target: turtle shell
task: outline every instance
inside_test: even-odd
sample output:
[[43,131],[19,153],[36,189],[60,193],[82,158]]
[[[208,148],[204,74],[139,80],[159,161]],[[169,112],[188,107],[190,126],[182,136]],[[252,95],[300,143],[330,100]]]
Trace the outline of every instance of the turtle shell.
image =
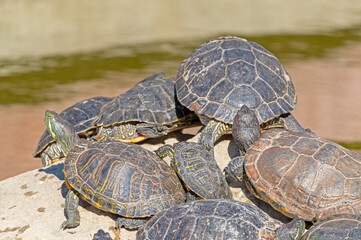
[[357,240],[361,239],[361,215],[354,215],[342,214],[340,215],[334,215],[316,223],[303,235],[301,240],[317,239],[318,240]]
[[164,73],[155,74],[145,79],[137,84],[126,92],[117,97],[103,107],[99,115],[93,123],[97,126],[110,127],[114,125],[130,122],[141,122],[164,125],[172,125],[188,117],[195,118],[194,114],[192,113],[178,102],[175,95],[175,79],[171,78],[165,79]]
[[207,42],[195,50],[183,61],[178,70],[176,80],[176,90],[178,99],[180,103],[196,113],[225,123],[232,124],[235,115],[242,105],[247,105],[251,110],[255,110],[258,119],[260,123],[264,122],[294,109],[296,105],[296,98],[294,86],[290,77],[277,58],[270,52],[258,44],[247,40],[235,37],[227,36]]
[[78,143],[67,155],[64,164],[64,174],[68,184],[74,189],[87,201],[96,207],[103,210],[127,217],[146,217],[185,201],[186,196],[181,183],[173,170],[161,159],[154,153],[147,150],[138,145],[120,142],[105,142],[103,143],[93,142],[81,139]]
[[[77,133],[80,134],[84,133],[88,131],[92,128],[92,123],[97,115],[98,115],[100,110],[104,105],[113,99],[109,97],[96,97],[83,100],[69,107],[62,111],[59,115],[64,119],[73,125]],[[36,149],[33,155],[35,157],[39,157],[40,154],[51,144],[56,142],[46,129],[41,137],[39,141]]]
[[232,198],[232,194],[224,176],[221,170],[217,164],[211,153],[198,143],[190,142],[180,142],[175,145],[175,167],[179,177],[180,177],[186,186],[200,197],[205,199],[228,198]]
[[210,199],[208,200],[199,200],[184,204],[182,204],[161,212],[154,216],[142,227],[137,231],[137,240],[144,239],[228,239],[274,239],[275,230],[282,226],[281,222],[271,218],[259,209],[256,206],[228,199]]
[[250,190],[256,192],[259,198],[267,202],[286,215],[293,218],[300,217],[308,221],[317,221],[332,215],[345,213],[352,214],[361,214],[361,208],[361,156],[333,142],[325,140],[309,132],[294,132],[283,129],[274,128],[263,132],[260,138],[254,142],[246,152],[245,168]]

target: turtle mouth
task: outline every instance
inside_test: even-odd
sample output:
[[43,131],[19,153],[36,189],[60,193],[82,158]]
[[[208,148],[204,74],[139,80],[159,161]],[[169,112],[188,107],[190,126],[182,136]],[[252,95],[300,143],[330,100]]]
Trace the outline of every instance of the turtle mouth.
[[61,158],[56,158],[51,160],[51,164],[53,164],[61,160]]

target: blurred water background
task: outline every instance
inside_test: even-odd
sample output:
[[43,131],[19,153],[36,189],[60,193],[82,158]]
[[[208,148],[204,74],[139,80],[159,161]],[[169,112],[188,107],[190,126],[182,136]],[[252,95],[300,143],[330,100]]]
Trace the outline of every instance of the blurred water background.
[[276,55],[286,67],[294,81],[298,98],[298,105],[294,113],[301,123],[323,137],[345,143],[348,147],[358,149],[361,138],[361,0],[323,0],[315,1],[257,0],[192,1],[138,0],[131,1],[41,0],[1,0],[0,5],[0,130],[0,180],[31,169],[41,166],[40,160],[31,158],[37,142],[45,128],[42,121],[45,109],[61,110],[81,99],[96,96],[115,96],[125,91],[152,73],[165,72],[167,76],[174,76],[182,60],[193,50],[204,42],[222,35],[235,35],[259,43]]

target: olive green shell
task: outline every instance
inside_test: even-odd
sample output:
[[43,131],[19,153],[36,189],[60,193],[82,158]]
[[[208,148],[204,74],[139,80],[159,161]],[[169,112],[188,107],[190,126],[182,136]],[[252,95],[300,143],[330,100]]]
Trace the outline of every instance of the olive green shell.
[[109,103],[104,106],[101,110],[98,117],[94,120],[93,124],[97,126],[110,127],[119,124],[130,122],[137,122],[164,125],[173,125],[180,121],[184,121],[189,118],[192,119],[197,117],[177,101],[175,94],[175,78],[170,78],[166,79],[164,73],[159,73],[151,76],[138,83],[131,89],[115,98]]
[[325,140],[309,132],[295,132],[276,128],[265,131],[247,150],[246,154],[245,169],[250,189],[256,192],[261,199],[269,203],[276,209],[288,216],[293,218],[300,217],[308,221],[317,221],[332,215],[346,213],[361,214],[361,155],[351,151],[333,142]]
[[178,99],[182,105],[202,116],[218,120],[225,123],[232,124],[235,115],[242,105],[246,105],[252,110],[254,110],[260,123],[264,122],[294,109],[296,105],[296,96],[294,86],[290,77],[285,69],[276,57],[270,52],[258,44],[236,37],[228,36],[212,40],[207,42],[195,50],[183,61],[178,70],[176,80],[176,90]]
[[334,215],[327,218],[316,223],[302,236],[301,240],[309,240],[313,239],[322,240],[361,240],[361,215],[354,215],[342,214],[340,215]]
[[178,173],[178,175],[183,181],[186,186],[200,197],[205,199],[228,198],[232,198],[232,194],[224,176],[216,161],[213,157],[211,153],[198,143],[190,142],[180,142],[175,145],[174,159],[175,163],[175,167]]
[[69,152],[65,159],[64,168],[65,177],[69,184],[87,201],[98,208],[123,216],[130,217],[146,217],[185,201],[186,197],[183,187],[173,169],[169,167],[166,163],[155,154],[137,145],[120,142],[108,142],[102,143],[86,141],[81,139],[77,145]]

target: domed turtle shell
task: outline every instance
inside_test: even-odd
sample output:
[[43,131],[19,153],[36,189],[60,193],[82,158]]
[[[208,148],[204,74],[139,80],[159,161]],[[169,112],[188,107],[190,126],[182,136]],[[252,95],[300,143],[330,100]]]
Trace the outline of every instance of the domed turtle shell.
[[[106,97],[96,97],[83,100],[69,107],[62,111],[59,115],[73,125],[77,133],[80,135],[88,136],[92,134],[91,131],[93,129],[92,124],[95,118],[99,113],[100,109],[107,103],[111,101],[114,98]],[[48,147],[51,145],[56,145],[56,142],[46,129],[41,137],[39,141],[36,149],[33,155],[35,157],[42,157],[43,166],[50,165],[51,161],[56,158],[64,157],[64,156],[59,149],[58,154],[44,153]],[[47,156],[41,156],[43,153]],[[52,147],[56,149],[56,146]]]
[[340,215],[334,215],[316,223],[303,235],[302,240],[318,239],[319,240],[357,240],[361,239],[361,215],[354,215],[342,214]]
[[242,105],[247,105],[250,109],[255,110],[258,119],[260,123],[264,122],[294,109],[296,105],[296,98],[294,86],[289,75],[276,57],[270,52],[258,44],[236,37],[227,36],[207,42],[195,50],[183,61],[178,70],[176,80],[176,90],[178,99],[181,104],[200,115],[226,123],[231,124],[236,113]]
[[247,150],[244,168],[246,172],[249,190],[256,192],[257,196],[272,205],[277,210],[292,218],[300,217],[308,221],[317,221],[332,215],[346,213],[357,214],[361,213],[361,159],[361,155],[351,151],[333,142],[325,140],[309,132],[293,132],[288,130],[275,128],[264,131],[259,139],[254,142]]
[[117,97],[112,101],[104,106],[98,116],[93,123],[98,127],[110,128],[114,126],[126,123],[146,123],[169,127],[170,128],[175,127],[174,130],[179,126],[197,118],[194,113],[191,112],[179,103],[175,95],[175,78],[169,78],[166,79],[164,73],[158,73],[151,76],[138,83],[132,88]]
[[199,200],[179,205],[159,213],[154,216],[143,226],[137,231],[137,240],[146,239],[156,239],[160,240],[165,239],[249,239],[275,239],[275,232],[284,225],[277,220],[273,219],[256,207],[256,206],[228,199],[210,199],[208,200]]
[[88,141],[81,139],[78,143],[67,155],[64,164],[64,172],[67,183],[79,193],[88,202],[100,209],[117,214],[122,216],[134,218],[150,216],[175,205],[184,202],[186,198],[182,185],[173,169],[168,166],[166,162],[161,159],[154,153],[149,151],[138,145],[120,142],[105,142],[103,143]]
[[232,198],[232,194],[224,176],[216,161],[213,157],[211,153],[198,143],[190,142],[181,142],[174,145],[174,158],[175,168],[178,175],[189,189],[195,193],[200,197],[205,199],[228,198]]

